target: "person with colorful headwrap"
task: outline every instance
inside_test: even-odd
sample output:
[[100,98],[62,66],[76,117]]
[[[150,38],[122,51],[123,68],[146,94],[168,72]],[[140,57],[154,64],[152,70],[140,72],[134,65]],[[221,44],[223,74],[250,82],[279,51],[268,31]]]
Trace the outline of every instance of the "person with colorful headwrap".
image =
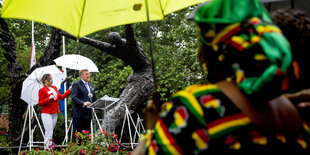
[[[154,128],[149,130],[140,138],[140,142],[133,154],[143,150],[145,154],[212,154],[229,153],[242,154],[279,153],[310,154],[310,129],[308,124],[302,121],[298,112],[291,102],[281,94],[288,88],[288,83],[285,77],[292,60],[289,44],[279,28],[273,24],[269,14],[259,0],[215,0],[210,3],[202,6],[196,11],[194,19],[198,26],[199,38],[199,45],[198,58],[203,68],[207,73],[208,84],[190,86],[185,89],[174,94],[169,102],[163,104],[157,118],[149,121],[156,121]],[[154,111],[150,114],[156,115]]]
[[289,8],[284,9],[280,9],[272,12],[271,15],[274,22],[281,29],[283,33],[290,42],[293,59],[291,67],[288,74],[289,87],[286,91],[287,94],[285,94],[298,108],[302,117],[306,121],[310,124],[310,72],[309,68],[310,64],[309,57],[310,59],[310,18],[306,15],[304,11],[297,9]]

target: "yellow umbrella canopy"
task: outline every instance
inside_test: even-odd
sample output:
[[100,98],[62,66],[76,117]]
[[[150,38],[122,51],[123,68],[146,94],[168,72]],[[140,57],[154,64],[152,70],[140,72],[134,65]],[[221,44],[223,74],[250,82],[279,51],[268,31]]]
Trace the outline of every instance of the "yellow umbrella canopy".
[[146,3],[148,5],[149,21],[164,19],[164,16],[170,13],[201,2],[207,1],[209,0],[5,0],[1,12],[1,17],[6,18],[18,18],[32,20],[50,25],[63,30],[79,38],[100,30],[115,26],[127,24],[147,21]]

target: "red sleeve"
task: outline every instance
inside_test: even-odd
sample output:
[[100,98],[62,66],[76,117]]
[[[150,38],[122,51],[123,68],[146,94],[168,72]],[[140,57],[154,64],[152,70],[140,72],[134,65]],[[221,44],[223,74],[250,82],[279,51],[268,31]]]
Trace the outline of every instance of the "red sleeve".
[[49,96],[48,95],[46,91],[47,90],[44,90],[43,88],[39,90],[39,95],[38,93],[39,97],[39,101],[38,105],[42,107],[46,105],[46,104],[50,102]]
[[59,100],[63,100],[70,95],[71,95],[71,90],[67,90],[64,94],[60,94],[58,90],[57,89],[57,87],[53,87],[57,92],[58,96],[59,96]]

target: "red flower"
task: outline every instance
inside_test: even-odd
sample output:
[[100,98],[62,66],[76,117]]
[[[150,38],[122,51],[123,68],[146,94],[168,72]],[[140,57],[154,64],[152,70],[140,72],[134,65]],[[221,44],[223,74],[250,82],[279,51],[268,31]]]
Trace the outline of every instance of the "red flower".
[[6,133],[6,131],[2,130],[1,133],[3,135],[7,134]]
[[90,140],[92,136],[90,135],[86,135],[88,141],[89,140]]
[[84,155],[85,153],[85,151],[81,150],[79,151],[79,155]]
[[40,149],[39,148],[35,148],[35,151],[39,151]]
[[78,132],[75,132],[74,136],[76,137],[74,138],[79,138]]
[[90,132],[87,130],[82,130],[83,135],[84,134],[88,134]]

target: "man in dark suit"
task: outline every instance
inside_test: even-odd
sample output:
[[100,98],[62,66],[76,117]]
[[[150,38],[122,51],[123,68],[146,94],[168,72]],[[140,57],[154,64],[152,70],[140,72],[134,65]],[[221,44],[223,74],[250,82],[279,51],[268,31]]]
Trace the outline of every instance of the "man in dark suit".
[[73,130],[74,132],[79,131],[77,132],[82,132],[82,130],[90,130],[90,124],[92,116],[91,108],[87,108],[87,106],[91,105],[91,103],[95,102],[97,99],[95,94],[93,85],[89,82],[90,78],[90,75],[88,70],[87,69],[83,69],[79,71],[80,79],[80,80],[74,83],[71,90],[71,94],[73,106],[73,110],[72,114],[73,118]]

